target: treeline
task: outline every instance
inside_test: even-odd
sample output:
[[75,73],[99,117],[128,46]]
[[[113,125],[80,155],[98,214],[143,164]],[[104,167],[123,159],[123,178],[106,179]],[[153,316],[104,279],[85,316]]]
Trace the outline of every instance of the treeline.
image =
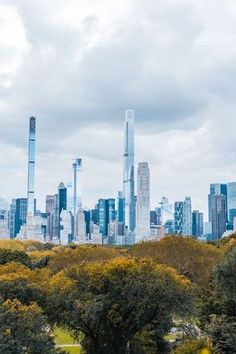
[[[128,248],[121,248],[85,245],[81,246],[70,245],[66,247],[40,244],[35,242],[0,241],[0,353],[9,354],[18,354],[64,353],[54,344],[53,331],[54,326],[66,328],[81,345],[83,352],[89,354],[168,354],[235,353],[236,343],[236,237],[234,236],[217,244],[203,244],[191,238],[169,236],[158,242],[148,242]],[[182,327],[182,336],[171,343],[170,334],[171,327]]]

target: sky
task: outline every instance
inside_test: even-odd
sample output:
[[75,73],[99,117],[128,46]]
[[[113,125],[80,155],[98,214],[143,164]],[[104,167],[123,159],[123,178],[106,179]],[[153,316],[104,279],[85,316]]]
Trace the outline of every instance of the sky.
[[207,196],[210,183],[236,181],[236,0],[39,0],[0,0],[0,196],[8,199],[26,196],[28,119],[32,115],[37,116],[37,143],[36,194],[39,207],[43,209],[46,195],[56,193],[59,182],[70,182],[72,158],[83,158],[83,199],[85,207],[92,207],[100,197],[115,197],[122,184],[123,126],[125,110],[130,108],[135,110],[135,162],[148,161],[151,173],[151,207],[157,206],[161,196],[167,196],[171,201],[182,200],[187,196],[192,196],[193,209],[207,210]]

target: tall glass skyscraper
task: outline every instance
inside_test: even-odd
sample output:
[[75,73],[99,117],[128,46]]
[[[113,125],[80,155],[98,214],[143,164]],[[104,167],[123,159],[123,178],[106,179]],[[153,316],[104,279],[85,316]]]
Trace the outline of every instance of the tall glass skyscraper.
[[146,240],[150,234],[150,173],[148,163],[144,162],[139,163],[137,176],[137,199],[136,220],[136,243]]
[[233,225],[234,219],[236,216],[236,182],[232,182],[227,184],[227,202],[228,220],[229,224],[231,227],[231,229],[233,229]]
[[135,227],[135,207],[134,184],[134,110],[126,110],[125,114],[124,133],[125,136],[124,147],[123,164],[124,162],[123,171],[123,193],[125,201],[125,225],[128,231],[134,231]]
[[108,226],[111,221],[115,221],[116,214],[115,213],[115,199],[111,198],[109,199],[99,199],[98,203],[99,219],[99,225],[100,231],[103,236],[107,236],[108,234]]
[[34,218],[34,197],[35,177],[35,147],[36,127],[36,118],[34,117],[30,117],[29,124],[29,135],[28,156],[28,185],[27,198],[28,202],[27,207],[27,216],[32,218],[33,216]]
[[210,184],[210,193],[208,198],[208,202],[209,218],[210,221],[210,215],[212,207],[211,204],[211,200],[212,200],[211,196],[214,195],[224,195],[226,200],[226,211],[225,209],[226,215],[226,221],[228,221],[228,193],[227,188],[228,190],[227,184],[217,183],[213,183],[215,184]]
[[82,172],[82,158],[78,158],[73,161],[72,167],[73,173],[73,180],[72,184],[73,190],[73,208],[72,212],[73,216],[73,235],[74,239],[76,235],[76,230],[78,230],[78,224],[77,226],[78,221],[77,214],[78,209],[81,209],[82,207],[81,185],[81,181],[78,175],[78,174]]
[[209,220],[212,224],[212,238],[213,240],[217,240],[221,238],[223,234],[226,230],[226,199],[225,195],[221,194],[220,195],[216,194],[210,194],[209,197],[209,203],[211,207],[209,211]]

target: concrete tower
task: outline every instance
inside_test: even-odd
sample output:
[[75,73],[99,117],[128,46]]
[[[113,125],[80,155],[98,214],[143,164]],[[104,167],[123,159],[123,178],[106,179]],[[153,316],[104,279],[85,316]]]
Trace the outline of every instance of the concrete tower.
[[34,117],[30,117],[29,126],[29,133],[28,154],[28,180],[27,201],[27,224],[32,223],[32,219],[34,216],[34,199],[35,177],[35,148],[36,126],[36,118]]
[[126,110],[125,115],[124,132],[125,138],[124,147],[123,164],[124,162],[123,171],[123,193],[125,201],[125,226],[128,231],[134,231],[135,227],[135,207],[134,184],[134,110]]
[[137,195],[136,216],[136,243],[141,242],[148,239],[150,234],[150,173],[148,163],[144,162],[139,163],[138,169],[137,180]]

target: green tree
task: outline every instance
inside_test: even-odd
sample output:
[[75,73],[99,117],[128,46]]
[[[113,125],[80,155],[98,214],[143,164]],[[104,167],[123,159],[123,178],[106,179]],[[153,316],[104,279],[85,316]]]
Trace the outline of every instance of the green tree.
[[150,258],[159,264],[165,264],[172,267],[177,270],[178,273],[188,277],[193,282],[203,288],[207,286],[213,275],[213,268],[220,263],[223,257],[223,249],[219,248],[215,246],[202,243],[190,237],[185,237],[173,235],[164,238],[160,241],[151,241],[135,245],[130,251],[131,255],[139,258],[141,257]]
[[17,300],[9,300],[1,304],[0,309],[0,352],[6,354],[53,354],[58,352],[55,348],[53,340],[50,334],[48,325],[46,319],[43,315],[41,310],[36,303],[31,303],[29,306],[23,305]]
[[[125,353],[134,336],[150,324],[156,323],[156,329],[162,337],[163,333],[163,318],[168,318],[175,313],[187,313],[190,309],[190,282],[185,278],[178,275],[173,269],[159,265],[147,260],[137,261],[133,259],[120,258],[104,263],[98,263],[82,264],[78,267],[73,268],[65,273],[67,278],[73,281],[72,285],[64,295],[59,291],[60,299],[58,304],[58,286],[54,287],[55,291],[51,298],[51,304],[57,304],[58,308],[54,312],[60,311],[61,319],[78,337],[80,332],[84,333],[83,346],[88,354],[121,354]],[[59,283],[63,286],[64,282],[60,275]]]
[[179,347],[172,351],[173,354],[211,354],[212,352],[212,350],[206,342],[205,340],[199,339],[200,340],[196,340],[188,341],[181,345]]
[[3,265],[11,262],[15,262],[20,263],[28,267],[31,267],[31,261],[29,257],[26,253],[22,251],[5,249],[0,249],[0,265]]
[[236,247],[231,247],[227,252],[223,261],[215,269],[212,283],[206,291],[202,298],[201,316],[200,316],[202,327],[205,328],[212,340],[214,348],[217,354],[235,354],[236,340],[236,276],[235,272],[236,266]]

